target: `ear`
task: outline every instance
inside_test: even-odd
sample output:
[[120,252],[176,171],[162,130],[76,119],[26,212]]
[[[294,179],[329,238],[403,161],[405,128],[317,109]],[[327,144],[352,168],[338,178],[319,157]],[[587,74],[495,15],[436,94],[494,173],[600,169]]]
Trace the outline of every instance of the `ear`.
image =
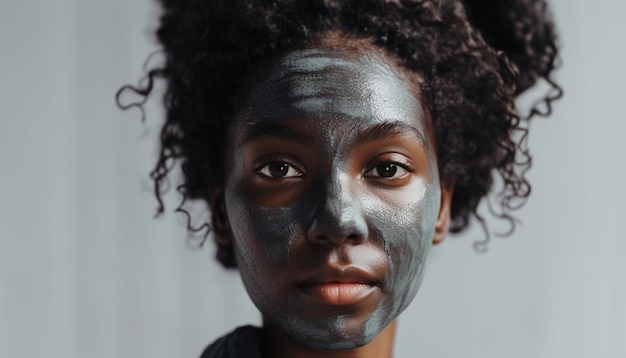
[[454,187],[452,186],[441,186],[441,197],[440,208],[433,238],[433,244],[437,244],[441,242],[445,238],[448,233],[451,219],[451,200],[453,195]]
[[210,196],[211,217],[214,236],[214,240],[219,244],[224,245],[232,245],[232,234],[225,204],[224,191],[222,187],[211,191]]

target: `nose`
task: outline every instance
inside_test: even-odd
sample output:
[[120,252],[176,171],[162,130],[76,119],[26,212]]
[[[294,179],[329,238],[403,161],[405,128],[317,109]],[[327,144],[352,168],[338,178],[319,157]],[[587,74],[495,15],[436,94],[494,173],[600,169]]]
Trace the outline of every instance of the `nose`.
[[311,243],[339,246],[346,244],[351,244],[356,245],[365,241],[368,236],[368,230],[366,221],[362,211],[358,195],[350,189],[349,180],[345,175],[337,174],[331,180],[327,180],[320,193],[319,203],[315,210],[311,224],[307,231],[307,240]]

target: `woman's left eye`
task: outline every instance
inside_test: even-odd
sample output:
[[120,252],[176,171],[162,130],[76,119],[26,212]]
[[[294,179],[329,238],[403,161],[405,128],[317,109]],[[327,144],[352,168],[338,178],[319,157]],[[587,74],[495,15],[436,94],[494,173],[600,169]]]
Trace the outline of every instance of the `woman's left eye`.
[[298,177],[302,176],[302,172],[298,170],[288,163],[283,161],[273,161],[264,165],[257,170],[257,172],[267,177],[272,178],[287,178]]
[[401,164],[394,162],[384,162],[379,164],[378,164],[364,173],[364,176],[370,177],[389,178],[389,179],[396,178],[401,178],[407,175],[408,171]]

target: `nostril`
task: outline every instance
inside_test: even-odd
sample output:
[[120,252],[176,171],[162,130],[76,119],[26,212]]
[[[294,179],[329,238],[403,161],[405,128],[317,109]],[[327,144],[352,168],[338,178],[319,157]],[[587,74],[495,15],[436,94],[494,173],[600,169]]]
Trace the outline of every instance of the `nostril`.
[[317,235],[309,236],[305,237],[305,240],[310,243],[316,244],[320,244],[336,246],[347,245],[357,245],[362,243],[365,241],[365,237],[360,234],[353,234],[348,236],[344,235],[333,235],[329,236],[325,235]]
[[334,243],[332,242],[328,236],[320,235],[314,235],[310,237],[307,235],[306,239],[309,243],[318,244],[330,245]]
[[307,241],[320,244],[322,243],[334,245],[335,246],[347,244],[359,244],[366,240],[368,236],[368,227],[357,196],[349,192],[340,193],[338,192],[333,195],[326,195],[314,210],[310,225],[306,231]]
[[334,245],[353,244],[359,244],[367,239],[368,233],[368,228],[366,222],[365,217],[355,205],[343,205],[340,210],[333,210],[328,206],[321,207],[316,213],[306,233],[310,242],[325,243],[330,243]]
[[362,242],[366,239],[365,238],[362,234],[352,234],[347,237],[347,240],[353,243],[353,244],[357,244]]

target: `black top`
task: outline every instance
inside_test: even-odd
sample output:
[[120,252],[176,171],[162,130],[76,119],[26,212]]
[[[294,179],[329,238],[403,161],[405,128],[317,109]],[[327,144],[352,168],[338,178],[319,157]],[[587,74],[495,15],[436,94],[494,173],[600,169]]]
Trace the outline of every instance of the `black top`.
[[232,332],[220,338],[207,347],[200,358],[261,358],[260,335],[261,331],[259,328],[251,326],[243,326],[236,329]]

